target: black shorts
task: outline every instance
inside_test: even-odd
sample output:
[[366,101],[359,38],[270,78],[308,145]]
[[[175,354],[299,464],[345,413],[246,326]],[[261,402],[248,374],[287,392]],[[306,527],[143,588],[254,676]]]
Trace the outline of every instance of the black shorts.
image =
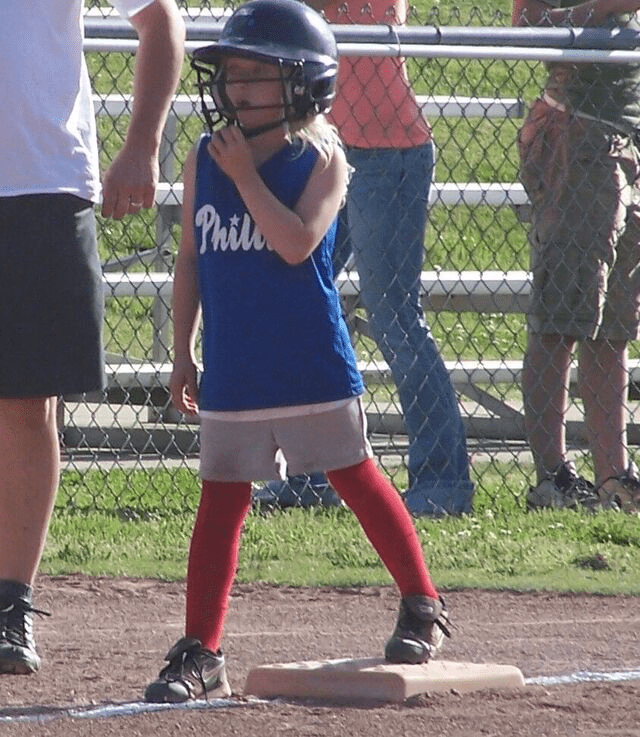
[[10,398],[65,395],[103,389],[104,383],[104,356],[102,344],[104,305],[101,265],[98,257],[94,208],[91,202],[68,194],[43,194],[0,198],[0,397]]

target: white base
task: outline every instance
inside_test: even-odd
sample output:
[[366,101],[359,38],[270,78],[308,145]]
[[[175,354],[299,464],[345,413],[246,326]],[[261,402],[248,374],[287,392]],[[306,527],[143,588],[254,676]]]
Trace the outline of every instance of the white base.
[[522,688],[525,684],[523,674],[516,666],[435,661],[422,665],[391,664],[380,658],[365,658],[321,661],[314,661],[258,666],[248,673],[244,693],[262,697],[287,696],[305,698],[324,698],[345,700],[365,699],[401,702],[412,696],[428,692],[455,690],[460,693],[489,688],[495,689]]

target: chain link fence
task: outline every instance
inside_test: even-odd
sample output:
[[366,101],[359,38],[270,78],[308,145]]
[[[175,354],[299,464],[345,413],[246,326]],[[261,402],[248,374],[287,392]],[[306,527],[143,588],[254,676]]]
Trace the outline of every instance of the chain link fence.
[[[517,133],[529,104],[538,95],[546,73],[539,61],[513,61],[497,58],[428,58],[406,54],[410,79],[432,127],[438,153],[429,207],[422,280],[422,298],[426,319],[449,370],[463,415],[476,491],[474,508],[508,512],[524,507],[525,492],[535,477],[525,436],[520,383],[525,342],[525,312],[529,293],[528,202],[518,178]],[[59,404],[64,479],[57,502],[58,509],[100,508],[128,515],[194,510],[200,486],[197,478],[198,426],[173,410],[167,390],[171,347],[170,302],[173,266],[179,238],[182,162],[203,129],[193,74],[187,62],[164,136],[157,210],[116,222],[99,219],[99,243],[105,278],[106,315],[104,337],[107,354],[107,389],[100,394],[66,397]],[[366,384],[365,402],[372,445],[379,461],[400,491],[407,489],[407,441],[397,388],[368,327],[368,317],[358,297],[358,273],[348,265],[339,278],[344,307]],[[122,144],[131,102],[132,53],[88,50],[87,60],[92,78],[103,168]],[[409,26],[509,27],[506,13],[478,8],[442,11],[436,6],[426,11],[411,10]],[[582,405],[572,386],[568,440],[579,467],[589,467]],[[203,3],[201,8],[183,7],[189,22],[204,18],[220,20],[228,10],[216,10]],[[114,18],[101,3],[89,4],[87,20],[96,23]],[[636,442],[634,393],[629,400],[631,442]]]

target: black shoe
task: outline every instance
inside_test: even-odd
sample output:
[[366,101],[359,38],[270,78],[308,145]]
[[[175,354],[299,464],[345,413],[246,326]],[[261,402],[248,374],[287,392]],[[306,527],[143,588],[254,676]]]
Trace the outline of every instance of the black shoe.
[[146,702],[159,703],[178,703],[196,699],[203,694],[207,698],[217,698],[230,696],[231,692],[226,675],[224,657],[220,651],[215,653],[202,647],[201,642],[195,638],[183,637],[173,646],[165,658],[170,663],[161,670],[157,680],[148,685],[144,694]]
[[442,647],[445,635],[450,638],[448,613],[442,599],[438,600],[425,596],[416,595],[405,597],[401,600],[399,615],[395,629],[385,648],[385,659],[392,663],[401,663],[418,664],[425,663],[437,653]]
[[564,462],[558,466],[554,473],[541,481],[536,487],[530,487],[527,496],[527,507],[529,511],[545,508],[562,508],[577,509],[581,507],[595,512],[600,506],[600,499],[593,484],[583,477],[578,475],[572,462]]
[[13,582],[1,582],[0,587],[0,673],[26,675],[36,672],[40,668],[41,660],[36,650],[33,634],[32,617],[33,613],[48,616],[48,613],[35,609],[32,605],[32,595],[30,586]]
[[627,512],[636,515],[640,514],[640,480],[635,464],[631,463],[625,472],[607,479],[600,484],[597,490],[598,495],[604,509]]

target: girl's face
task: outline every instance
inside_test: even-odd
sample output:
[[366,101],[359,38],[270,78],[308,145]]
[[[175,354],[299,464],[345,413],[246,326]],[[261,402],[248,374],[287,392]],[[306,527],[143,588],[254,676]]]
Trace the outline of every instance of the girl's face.
[[274,65],[255,60],[238,57],[230,57],[223,62],[223,69],[225,77],[225,91],[236,112],[237,119],[242,128],[250,129],[283,119],[283,105],[282,84],[278,68]]

